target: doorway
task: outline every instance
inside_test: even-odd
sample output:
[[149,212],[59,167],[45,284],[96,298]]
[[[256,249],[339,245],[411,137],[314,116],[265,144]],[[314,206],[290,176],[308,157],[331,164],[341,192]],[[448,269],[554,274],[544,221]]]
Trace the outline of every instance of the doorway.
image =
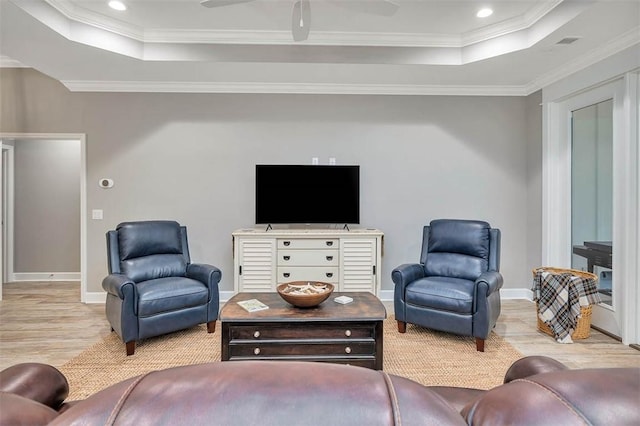
[[621,330],[615,314],[616,306],[613,301],[616,288],[613,269],[613,100],[609,99],[571,111],[571,220],[572,268],[593,273],[598,277],[597,289],[602,302],[594,307],[597,313],[592,320],[592,325],[601,329],[616,338],[620,338]]
[[[76,156],[79,145],[79,167],[74,165],[76,175],[79,179],[79,209],[80,213],[79,236],[79,253],[80,261],[78,277],[77,265],[71,276],[75,279],[80,279],[80,301],[85,302],[87,292],[86,287],[86,140],[84,134],[62,134],[0,133],[0,143],[3,147],[3,153],[5,152],[6,144],[13,145],[17,144],[21,141],[28,142],[66,141],[76,146]],[[9,195],[12,185],[14,172],[13,167],[8,167],[3,158],[0,176],[4,177],[2,186],[3,192],[1,209],[9,220],[3,223],[5,224],[2,235],[2,243],[0,247],[0,258],[6,259],[5,267],[0,275],[0,295],[2,291],[2,283],[7,279],[14,281],[25,280],[64,279],[70,275],[62,273],[57,276],[53,274],[32,274],[28,273],[16,274],[13,270],[15,258],[15,239],[10,240],[6,237],[13,234],[15,226],[15,220],[13,220],[13,197]],[[11,273],[5,273],[5,269]],[[78,202],[76,197],[76,207]]]
[[[574,261],[574,246],[590,242],[592,247],[611,252],[610,264],[591,265],[598,274],[604,272],[604,279],[611,282],[611,293],[604,303],[594,306],[591,323],[595,327],[614,336],[619,336],[623,344],[637,344],[640,340],[640,315],[637,309],[640,298],[640,282],[638,272],[640,224],[638,220],[640,212],[640,157],[638,149],[638,74],[628,73],[598,84],[585,85],[584,89],[576,91],[576,84],[559,84],[543,93],[544,118],[543,161],[542,187],[543,191],[543,217],[542,264],[560,267],[579,266]],[[594,217],[589,222],[595,227],[589,235],[580,235],[574,225],[585,217],[572,217],[574,196],[572,182],[572,150],[574,114],[598,114],[598,108],[600,113],[611,110],[611,135],[612,143],[610,161],[604,153],[600,160],[611,164],[611,196],[604,188],[598,196],[594,187],[607,181],[592,176],[590,205],[588,209]],[[597,213],[603,218],[611,216],[610,236],[605,226],[597,230]],[[592,75],[586,73],[581,77],[590,82]],[[602,204],[599,214],[595,199]],[[592,158],[591,167],[597,170],[597,166]],[[606,205],[610,198],[611,212]]]

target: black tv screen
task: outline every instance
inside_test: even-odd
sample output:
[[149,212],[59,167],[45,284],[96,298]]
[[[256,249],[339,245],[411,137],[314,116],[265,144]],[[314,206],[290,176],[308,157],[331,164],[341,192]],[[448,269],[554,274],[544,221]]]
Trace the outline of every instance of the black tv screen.
[[255,214],[256,224],[317,224],[321,223],[332,224],[359,224],[359,165],[256,165],[256,197]]

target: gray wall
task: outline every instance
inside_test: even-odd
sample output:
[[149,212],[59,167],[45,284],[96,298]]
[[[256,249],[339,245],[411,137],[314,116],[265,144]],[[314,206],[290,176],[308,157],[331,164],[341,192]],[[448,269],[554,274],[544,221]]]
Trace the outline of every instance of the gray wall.
[[[21,113],[0,115],[1,132],[74,132],[87,134],[88,209],[104,209],[104,221],[88,221],[88,291],[101,291],[100,283],[106,272],[104,233],[123,220],[172,218],[188,226],[193,261],[215,263],[223,270],[222,290],[233,289],[231,231],[254,223],[254,167],[256,163],[310,163],[312,157],[319,157],[322,165],[335,156],[338,163],[361,165],[361,224],[367,227],[376,227],[385,232],[382,290],[392,290],[390,271],[398,264],[418,260],[422,226],[432,219],[445,217],[485,219],[503,231],[502,269],[506,288],[529,288],[532,253],[539,249],[540,235],[532,232],[541,226],[527,209],[540,204],[536,165],[527,156],[539,149],[541,139],[530,135],[530,130],[541,127],[540,111],[532,111],[531,104],[540,101],[517,97],[272,95],[87,93],[69,93],[61,84],[33,70],[4,70],[0,78],[0,88],[4,91],[1,114],[12,103]],[[96,186],[100,177],[114,178],[115,187],[107,191]]]
[[80,272],[80,141],[59,140],[15,140],[14,189],[15,193],[14,220],[14,272]]

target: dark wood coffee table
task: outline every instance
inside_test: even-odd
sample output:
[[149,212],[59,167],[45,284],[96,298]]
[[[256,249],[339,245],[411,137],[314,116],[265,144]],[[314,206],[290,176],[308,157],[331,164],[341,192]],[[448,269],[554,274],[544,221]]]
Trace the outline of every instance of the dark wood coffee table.
[[[276,293],[238,293],[223,306],[219,316],[222,330],[222,361],[255,360],[280,360],[317,361],[356,365],[379,370],[383,369],[383,322],[386,317],[386,309],[380,300],[370,292],[334,293],[326,301],[314,308],[296,308],[286,302]],[[270,309],[249,313],[236,303],[248,299],[257,299],[267,305]],[[353,302],[345,305],[334,302],[335,297],[345,295],[354,298]]]

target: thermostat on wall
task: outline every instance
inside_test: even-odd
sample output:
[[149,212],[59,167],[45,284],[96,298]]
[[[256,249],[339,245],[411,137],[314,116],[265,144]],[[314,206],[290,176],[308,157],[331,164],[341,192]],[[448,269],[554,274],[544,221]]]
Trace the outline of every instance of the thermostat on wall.
[[107,188],[111,188],[114,186],[114,182],[112,179],[106,178],[103,178],[99,179],[99,187],[107,189]]

